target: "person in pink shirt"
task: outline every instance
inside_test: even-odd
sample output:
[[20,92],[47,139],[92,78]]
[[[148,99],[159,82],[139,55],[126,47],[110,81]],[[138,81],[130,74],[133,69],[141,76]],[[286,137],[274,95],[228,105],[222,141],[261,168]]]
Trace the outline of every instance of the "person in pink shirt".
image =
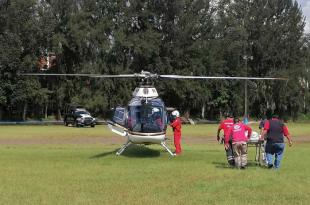
[[[235,167],[243,169],[245,169],[247,164],[247,142],[251,135],[252,131],[252,129],[248,126],[241,122],[239,118],[234,118],[234,125],[230,128],[225,136],[225,148],[226,150],[229,146],[229,140],[231,137],[235,163]],[[248,132],[246,137],[246,131]]]

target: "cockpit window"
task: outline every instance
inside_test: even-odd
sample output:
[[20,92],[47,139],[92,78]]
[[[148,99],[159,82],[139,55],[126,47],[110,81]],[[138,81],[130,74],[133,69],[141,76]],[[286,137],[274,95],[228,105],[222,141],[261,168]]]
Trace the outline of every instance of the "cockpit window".
[[86,111],[76,111],[75,114],[80,115],[84,115],[82,114],[86,115],[90,115],[90,113]]
[[133,106],[129,106],[128,118],[127,122],[128,126],[129,129],[135,132],[154,133],[159,132],[163,132],[165,127],[165,112],[162,106],[156,106],[149,104],[143,104],[145,105]]
[[123,126],[125,125],[126,115],[126,109],[122,107],[117,107],[115,110],[113,118],[113,121]]

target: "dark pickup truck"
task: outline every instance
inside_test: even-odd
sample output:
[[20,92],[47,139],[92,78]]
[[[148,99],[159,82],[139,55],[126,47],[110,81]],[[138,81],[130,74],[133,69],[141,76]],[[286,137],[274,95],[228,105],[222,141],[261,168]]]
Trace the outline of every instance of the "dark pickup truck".
[[66,105],[64,116],[64,125],[67,126],[71,124],[77,127],[88,126],[95,127],[96,123],[96,118],[92,117],[90,113],[84,108],[80,106],[72,105],[68,105],[67,107]]

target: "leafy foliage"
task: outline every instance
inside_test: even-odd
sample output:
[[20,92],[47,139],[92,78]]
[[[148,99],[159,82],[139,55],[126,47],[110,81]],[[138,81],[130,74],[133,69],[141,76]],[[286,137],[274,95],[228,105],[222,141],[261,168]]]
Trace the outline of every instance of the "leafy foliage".
[[[310,37],[303,34],[304,18],[298,4],[292,0],[259,1],[231,0],[173,0],[169,1],[157,0],[128,0],[124,1],[72,0],[67,1],[55,0],[28,1],[24,0],[10,0],[0,4],[0,118],[5,119],[33,117],[41,117],[53,114],[61,118],[62,107],[67,103],[75,102],[85,106],[97,115],[102,117],[111,108],[119,104],[126,105],[136,84],[135,80],[95,79],[64,77],[34,78],[17,76],[21,72],[38,72],[38,58],[51,52],[55,53],[58,65],[45,72],[58,73],[95,73],[110,74],[133,73],[147,70],[154,73],[166,74],[224,76],[255,76],[259,77],[272,76],[290,77],[288,82],[257,81],[247,81],[249,114],[253,116],[260,116],[268,109],[274,110],[284,117],[298,118],[299,113],[309,113],[309,69]],[[177,107],[181,112],[213,119],[219,117],[228,110],[240,115],[244,115],[244,90],[246,85],[244,81],[224,81],[216,80],[202,81],[180,80],[162,80],[155,83],[167,106]]]

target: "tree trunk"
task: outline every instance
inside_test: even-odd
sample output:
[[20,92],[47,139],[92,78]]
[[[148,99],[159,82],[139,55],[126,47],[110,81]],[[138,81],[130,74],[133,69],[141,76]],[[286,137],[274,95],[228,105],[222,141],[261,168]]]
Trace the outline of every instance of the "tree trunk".
[[201,115],[202,119],[205,119],[205,113],[206,105],[204,102],[203,104],[201,112]]
[[62,116],[61,118],[61,111],[59,107],[57,109],[57,120],[61,120]]
[[46,103],[45,105],[44,116],[45,114],[45,119],[47,119],[48,115],[47,116],[48,107],[48,103]]
[[3,108],[4,107],[0,106],[0,120],[4,119],[3,118],[2,116],[3,114]]
[[[304,96],[303,96],[303,112],[305,114],[307,113],[307,103],[306,103],[307,102],[306,96],[304,92]],[[0,119],[1,119],[1,113],[0,113]],[[2,112],[0,111],[0,112]]]
[[22,118],[24,122],[26,120],[26,116],[28,107],[28,103],[26,101],[24,104],[23,113],[23,115]]
[[191,110],[187,109],[184,114],[184,116],[186,119],[190,118],[190,111]]
[[222,111],[220,107],[219,111],[220,113],[220,119],[224,118],[223,117]]

